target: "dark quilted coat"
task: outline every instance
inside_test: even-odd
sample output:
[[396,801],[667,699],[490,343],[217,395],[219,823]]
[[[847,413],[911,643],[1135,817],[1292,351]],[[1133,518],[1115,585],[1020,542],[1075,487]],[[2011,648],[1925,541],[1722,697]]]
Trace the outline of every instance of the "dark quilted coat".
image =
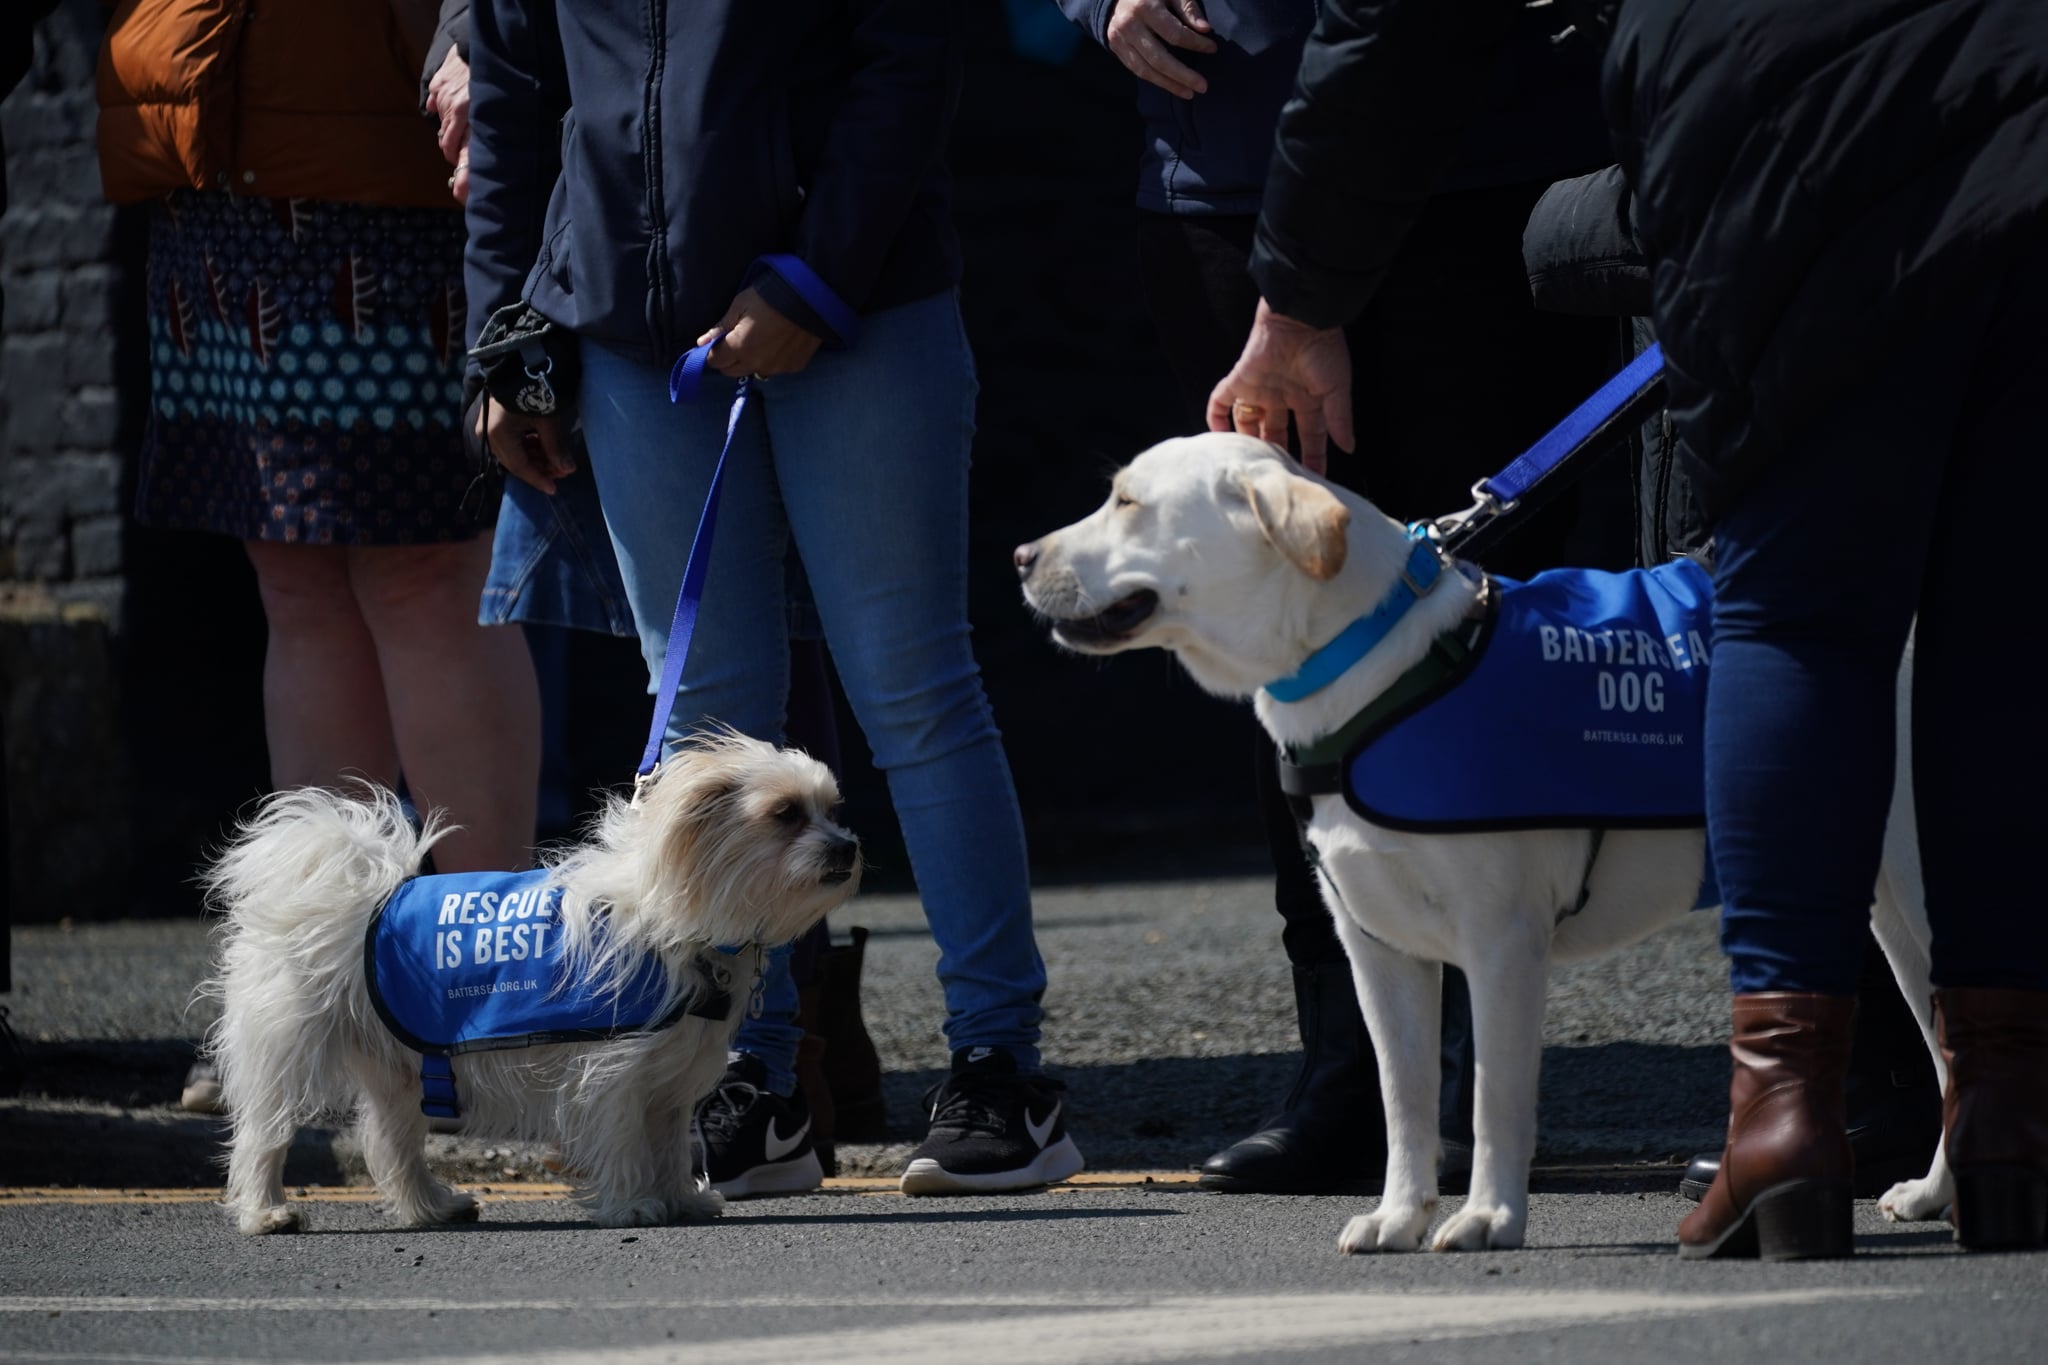
[[1608,57],[1604,92],[1621,162],[1637,194],[1636,223],[1654,260],[1654,311],[1669,363],[1672,408],[1696,479],[1710,506],[1724,506],[1760,464],[1795,448],[1803,428],[1903,339],[1939,323],[1946,302],[1996,285],[2024,250],[2038,250],[2048,229],[2048,4],[2040,0],[1627,0]]

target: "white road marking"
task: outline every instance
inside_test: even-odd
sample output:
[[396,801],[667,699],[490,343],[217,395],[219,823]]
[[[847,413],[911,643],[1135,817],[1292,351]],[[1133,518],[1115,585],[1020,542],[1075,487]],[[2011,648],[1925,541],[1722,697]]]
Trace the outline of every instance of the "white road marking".
[[[1302,1351],[1391,1341],[1487,1336],[1599,1323],[1792,1308],[1828,1302],[1910,1297],[1914,1291],[1818,1288],[1798,1291],[1714,1294],[1581,1291],[1466,1294],[1341,1293],[1076,1299],[1049,1295],[876,1298],[753,1298],[714,1305],[721,1312],[759,1308],[1007,1308],[1026,1311],[936,1322],[576,1351],[536,1351],[435,1358],[433,1365],[751,1365],[771,1356],[850,1365],[953,1365],[962,1359],[1002,1359],[1006,1365],[1054,1365],[1077,1360],[1119,1365]],[[0,1312],[337,1310],[436,1311],[532,1309],[713,1308],[666,1300],[489,1303],[424,1300],[75,1299],[19,1296],[0,1299]],[[247,1358],[92,1354],[94,1358],[148,1365],[227,1365]],[[54,1362],[87,1358],[81,1353],[12,1352],[9,1359]]]
[[1158,1301],[1152,1295],[1001,1294],[908,1296],[749,1296],[696,1304],[676,1297],[601,1300],[526,1298],[508,1300],[384,1297],[268,1297],[264,1298],[137,1296],[0,1296],[0,1313],[122,1313],[323,1312],[481,1312],[490,1313],[685,1309],[711,1312],[857,1308],[978,1308],[1143,1307]]

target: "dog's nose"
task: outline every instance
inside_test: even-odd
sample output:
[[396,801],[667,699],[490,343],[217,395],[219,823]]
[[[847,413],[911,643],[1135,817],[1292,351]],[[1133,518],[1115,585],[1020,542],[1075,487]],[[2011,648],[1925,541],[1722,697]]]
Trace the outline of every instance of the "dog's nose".
[[822,880],[827,885],[843,884],[851,879],[854,871],[860,864],[860,843],[856,837],[839,837],[831,840],[826,849],[825,870]]
[[1013,553],[1013,562],[1017,568],[1020,581],[1028,579],[1039,556],[1039,547],[1037,542],[1030,542],[1018,546]]

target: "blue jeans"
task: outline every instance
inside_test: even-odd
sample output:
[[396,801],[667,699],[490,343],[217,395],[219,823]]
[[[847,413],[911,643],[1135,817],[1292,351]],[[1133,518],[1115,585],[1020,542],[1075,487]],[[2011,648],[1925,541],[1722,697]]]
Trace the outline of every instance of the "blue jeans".
[[635,633],[594,484],[588,474],[580,473],[562,481],[554,497],[508,476],[494,534],[492,561],[481,599],[480,622],[488,626],[515,622],[629,636]]
[[2042,912],[2034,845],[2043,828],[2042,774],[2048,771],[2048,728],[2041,721],[2030,585],[2039,573],[2030,492],[2048,433],[2039,400],[2048,387],[2048,346],[2038,320],[2048,309],[2048,253],[2040,252],[1995,289],[1954,300],[1946,316],[1907,343],[1758,475],[1717,525],[1715,636],[1704,749],[1711,842],[1724,896],[1723,935],[1735,990],[1855,994],[1894,775],[1897,665],[1917,617],[1912,703],[1914,796],[1932,940],[1933,981],[1940,986],[2048,990],[2048,915]]
[[[784,560],[792,543],[806,568],[827,641],[853,711],[887,780],[940,959],[949,1047],[1002,1046],[1035,1071],[1045,971],[1034,941],[1023,833],[1013,783],[973,657],[967,615],[967,481],[977,381],[954,295],[948,293],[865,317],[855,348],[820,352],[803,372],[758,383],[734,440],[702,608],[671,725],[670,740],[715,720],[771,742],[783,739],[789,667]],[[671,405],[667,370],[585,343],[583,413],[589,455],[651,677],[657,679],[692,534],[724,434],[734,384],[710,373],[694,404]],[[777,1091],[794,1088],[796,994],[783,950],[771,958],[762,1014],[743,1023],[736,1046],[761,1058]]]

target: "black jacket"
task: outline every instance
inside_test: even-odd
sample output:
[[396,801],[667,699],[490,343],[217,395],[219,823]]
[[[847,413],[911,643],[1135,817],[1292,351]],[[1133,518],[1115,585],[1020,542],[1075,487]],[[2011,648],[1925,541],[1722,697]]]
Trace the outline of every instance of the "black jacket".
[[1610,160],[1599,123],[1597,48],[1578,34],[1559,37],[1567,18],[1556,6],[1528,9],[1518,0],[1323,0],[1320,19],[1304,50],[1295,91],[1282,113],[1251,265],[1263,295],[1279,313],[1318,325],[1335,327],[1358,315],[1373,296],[1422,206],[1433,193],[1463,185],[1499,185],[1547,180],[1590,171]]
[[926,297],[957,283],[960,257],[950,221],[943,154],[961,77],[959,22],[955,0],[631,0],[477,0],[471,19],[472,123],[469,278],[472,333],[492,307],[522,293],[541,313],[572,330],[648,360],[669,361],[718,319],[743,284],[754,283],[773,306],[828,341],[843,341],[772,273],[749,279],[748,263],[768,252],[794,252],[859,314]]
[[[2048,5],[2039,0],[1626,0],[1608,53],[1604,96],[1620,162],[1636,195],[1635,224],[1651,259],[1654,313],[1686,457],[1711,511],[1901,338],[1937,322],[1946,300],[1992,285],[2048,232]],[[1485,74],[1512,29],[1516,0],[1326,0],[1325,18],[1304,55],[1300,92],[1285,112],[1252,266],[1265,296],[1281,313],[1327,326],[1362,309],[1477,105]],[[1402,128],[1396,139],[1356,136],[1371,127]]]
[[2023,252],[2041,252],[2048,229],[2048,5],[2039,0],[1630,0],[1620,12],[1605,92],[1621,162],[1638,196],[1637,223],[1652,257],[1655,313],[1668,364],[1673,413],[1708,505],[1724,506],[1759,465],[1795,443],[1802,429],[1903,339],[1940,324],[1944,307],[1992,288]]
[[[1134,78],[1137,106],[1145,131],[1137,197],[1139,208],[1157,212],[1205,215],[1257,213],[1273,154],[1275,125],[1296,84],[1303,48],[1322,8],[1321,0],[1210,0],[1203,6],[1219,50],[1206,54],[1174,49],[1173,56],[1204,76],[1210,88],[1188,101]],[[1487,82],[1477,116],[1437,185],[1440,190],[1475,189],[1547,180],[1597,166],[1610,158],[1599,104],[1595,50],[1583,43],[1553,41],[1565,22],[1548,7],[1522,10]],[[1105,47],[1115,0],[1057,0],[1063,11]]]
[[[1657,340],[1649,320],[1653,310],[1649,260],[1635,228],[1634,198],[1618,166],[1552,184],[1531,213],[1522,240],[1533,302],[1539,310],[1616,319],[1615,363],[1618,368]],[[1635,507],[1637,563],[1647,567],[1704,550],[1709,532],[1691,478],[1677,455],[1675,431],[1668,408],[1661,409],[1626,438],[1626,455]]]

